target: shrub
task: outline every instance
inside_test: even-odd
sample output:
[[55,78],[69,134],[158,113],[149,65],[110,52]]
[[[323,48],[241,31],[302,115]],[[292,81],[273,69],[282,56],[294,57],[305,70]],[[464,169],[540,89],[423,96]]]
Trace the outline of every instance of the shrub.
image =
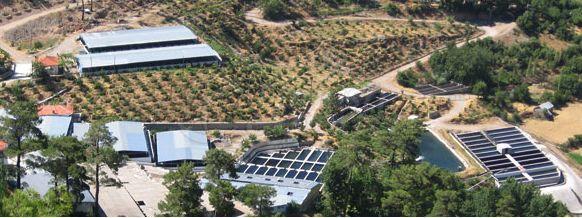
[[288,5],[281,0],[262,0],[260,4],[261,7],[263,11],[263,15],[266,19],[275,20],[281,20],[285,19],[288,13]]
[[398,72],[397,76],[397,80],[400,85],[407,87],[416,87],[418,81],[418,77],[415,75],[414,71],[410,70],[405,70],[407,71]]
[[400,9],[399,8],[396,4],[392,3],[388,3],[388,4],[384,6],[384,11],[385,9],[386,13],[392,16],[395,16],[401,13]]
[[567,152],[571,149],[577,149],[581,147],[582,147],[582,134],[578,134],[568,139],[568,141],[559,145],[559,148],[564,151]]
[[287,130],[284,126],[280,125],[276,125],[278,126],[270,127],[266,126],[264,129],[264,132],[267,137],[272,140],[275,139],[280,139],[286,137],[288,132]]

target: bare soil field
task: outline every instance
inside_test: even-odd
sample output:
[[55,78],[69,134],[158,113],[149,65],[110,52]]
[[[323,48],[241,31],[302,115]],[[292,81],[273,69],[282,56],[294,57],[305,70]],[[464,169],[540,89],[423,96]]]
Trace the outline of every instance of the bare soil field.
[[582,134],[582,102],[578,102],[574,103],[570,103],[567,107],[555,111],[556,116],[554,121],[548,121],[532,119],[527,119],[522,126],[526,131],[534,135],[554,144],[560,144],[566,142],[568,138],[569,138],[576,134]]

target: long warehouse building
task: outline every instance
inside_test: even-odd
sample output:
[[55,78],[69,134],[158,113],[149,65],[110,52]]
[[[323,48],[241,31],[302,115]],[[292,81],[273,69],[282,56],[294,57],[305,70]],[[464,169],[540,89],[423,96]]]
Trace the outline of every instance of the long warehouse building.
[[165,27],[158,27],[127,30],[121,30],[101,32],[85,33],[81,34],[79,38],[88,53],[96,53],[122,51],[129,50],[162,47],[188,45],[199,44],[198,38],[190,29],[184,26],[167,26]]
[[87,74],[110,73],[116,73],[132,71],[143,69],[148,69],[164,67],[195,65],[207,65],[220,63],[222,60],[218,53],[209,46],[205,44],[197,44],[195,45],[176,46],[133,50],[102,53],[86,54],[77,56],[77,65],[79,72],[82,76]]

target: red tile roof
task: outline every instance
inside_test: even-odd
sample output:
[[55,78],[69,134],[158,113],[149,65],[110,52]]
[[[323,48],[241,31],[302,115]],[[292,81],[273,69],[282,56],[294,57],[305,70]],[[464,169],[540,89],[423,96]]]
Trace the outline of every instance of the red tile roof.
[[65,105],[42,105],[39,107],[38,114],[39,116],[56,115],[71,115],[74,113],[74,109],[72,104],[69,104]]
[[2,141],[0,141],[0,152],[2,152],[7,148],[8,144],[6,142]]
[[42,64],[43,66],[48,67],[57,66],[59,61],[57,56],[46,56],[38,59],[38,62]]

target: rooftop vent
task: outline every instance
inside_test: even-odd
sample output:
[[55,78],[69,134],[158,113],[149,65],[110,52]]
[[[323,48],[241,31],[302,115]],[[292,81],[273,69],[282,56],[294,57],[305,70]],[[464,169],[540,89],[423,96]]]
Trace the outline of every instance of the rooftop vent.
[[496,147],[497,151],[503,155],[507,154],[511,154],[511,152],[512,148],[510,144],[504,143],[498,143],[500,144],[496,144]]

